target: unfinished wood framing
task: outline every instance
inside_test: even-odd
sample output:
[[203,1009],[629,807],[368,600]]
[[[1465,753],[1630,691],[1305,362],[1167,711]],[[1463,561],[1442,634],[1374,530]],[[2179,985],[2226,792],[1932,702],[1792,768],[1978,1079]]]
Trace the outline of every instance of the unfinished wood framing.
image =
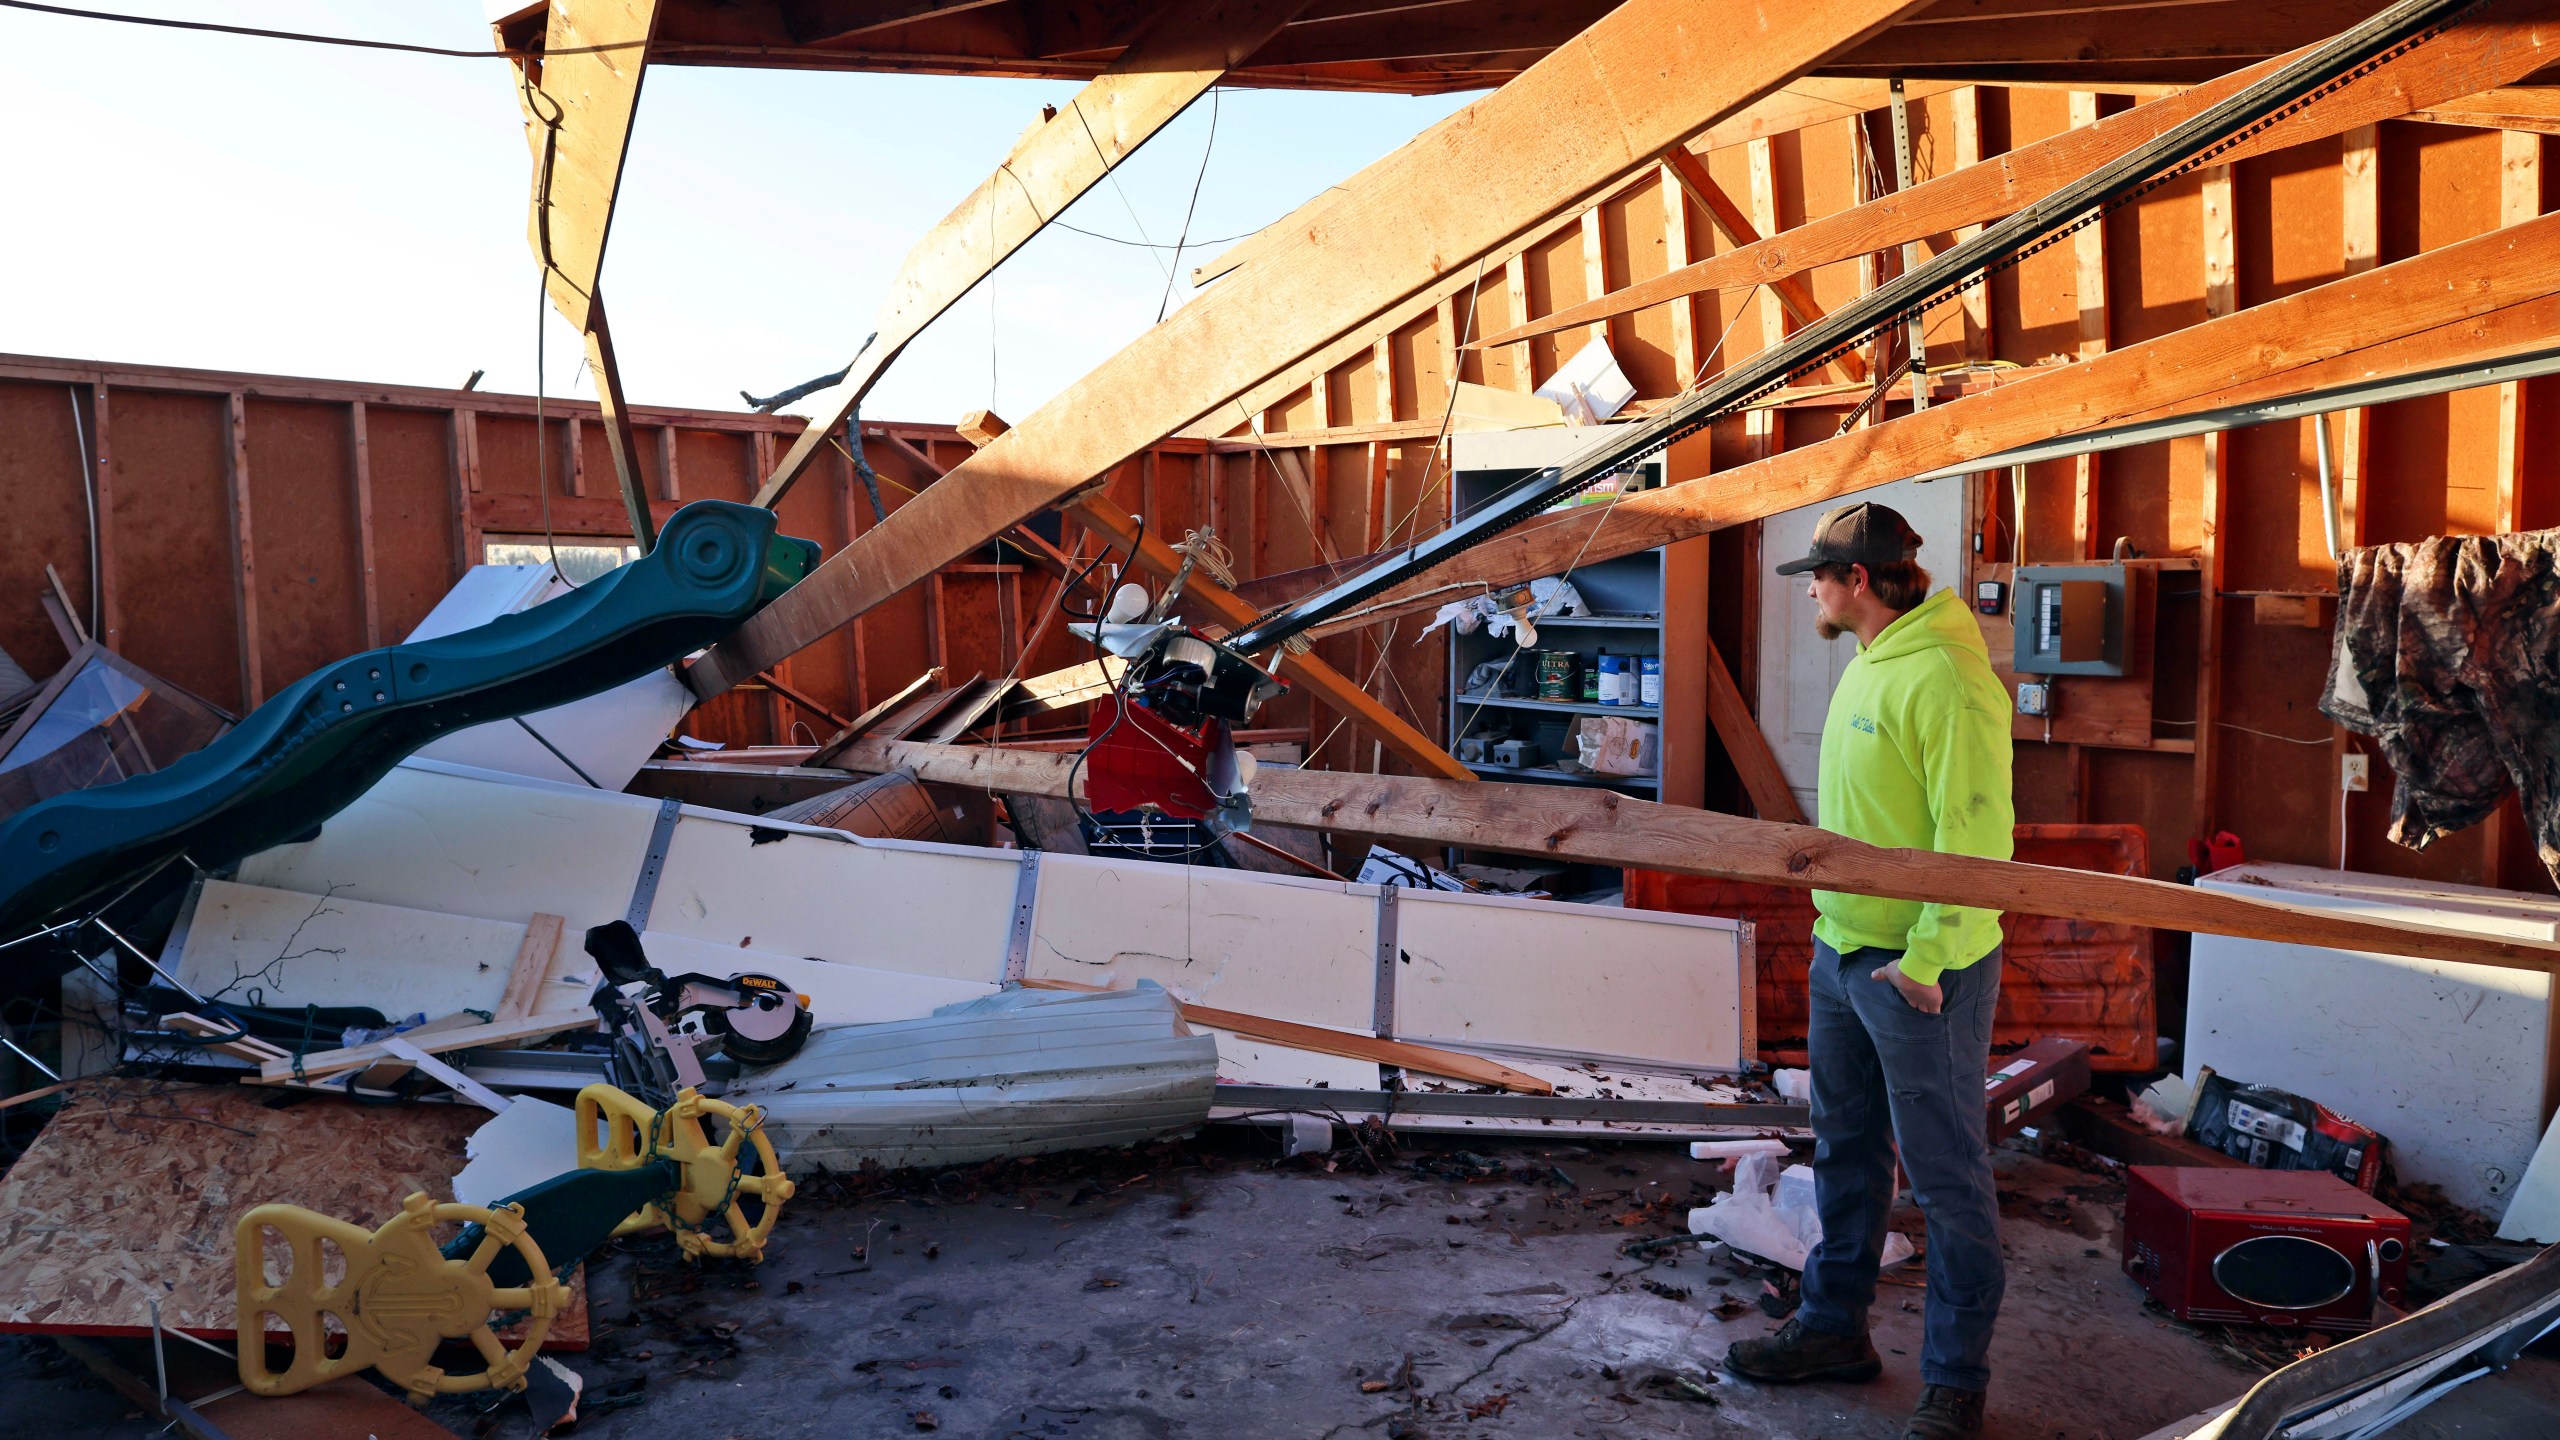
[[[2095,92],[2075,91],[2075,129],[1999,156],[1997,163],[1963,168],[1762,241],[1486,337],[1480,344],[1502,344],[1689,295],[1776,281],[1865,253],[1997,219],[2134,149],[2268,73],[2282,62],[2269,61],[2098,121]],[[2304,143],[2518,79],[2539,65],[2551,48],[2548,19],[2506,19],[2526,7],[2495,10],[2379,67],[2220,152],[2233,162]],[[1758,187],[1760,152],[1755,152],[1755,191]]]
[[1598,514],[1565,514],[1530,523],[1390,591],[1369,609],[1373,616],[1426,605],[1424,597],[1452,583],[1515,584],[1570,564],[1634,552],[2044,438],[2195,410],[2301,393],[2378,374],[2401,373],[2528,349],[2545,339],[2536,329],[2560,280],[2560,230],[2544,218],[2068,366],[2049,368],[2019,381],[1719,474],[1713,486],[1675,485],[1625,498]]
[[[1416,139],[1377,171],[1378,189],[1342,196],[1284,250],[1185,307],[955,470],[966,483],[941,486],[765,609],[694,668],[698,692],[708,697],[816,640],[1008,526],[1089,487],[1124,459],[1205,414],[1361,319],[1432,283],[1546,214],[1614,185],[1681,139],[1738,110],[1911,7],[1893,0],[1867,0],[1753,16],[1764,43],[1741,50],[1728,43],[1733,16],[1662,0],[1632,0],[1509,84]],[[1525,146],[1539,146],[1548,164],[1515,164]],[[1550,141],[1559,132],[1579,137],[1561,159]]]

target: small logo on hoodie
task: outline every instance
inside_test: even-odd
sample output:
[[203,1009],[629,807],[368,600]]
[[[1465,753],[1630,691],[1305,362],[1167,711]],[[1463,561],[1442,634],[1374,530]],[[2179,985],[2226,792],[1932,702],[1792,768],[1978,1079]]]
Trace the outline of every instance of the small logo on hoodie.
[[1852,727],[1872,735],[1877,733],[1876,723],[1872,717],[1852,712],[1850,723]]

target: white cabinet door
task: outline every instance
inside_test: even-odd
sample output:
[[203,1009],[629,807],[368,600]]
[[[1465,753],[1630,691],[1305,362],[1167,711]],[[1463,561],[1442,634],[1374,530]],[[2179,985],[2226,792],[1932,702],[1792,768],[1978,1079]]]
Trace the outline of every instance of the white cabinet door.
[[1965,585],[1966,481],[1956,478],[1923,484],[1905,481],[1773,516],[1763,521],[1759,656],[1759,722],[1805,815],[1819,824],[1816,796],[1820,741],[1830,697],[1857,644],[1852,635],[1825,642],[1814,631],[1814,609],[1806,594],[1806,576],[1776,576],[1774,566],[1807,553],[1819,517],[1836,506],[1870,500],[1897,509],[1924,539],[1918,558],[1938,587]]

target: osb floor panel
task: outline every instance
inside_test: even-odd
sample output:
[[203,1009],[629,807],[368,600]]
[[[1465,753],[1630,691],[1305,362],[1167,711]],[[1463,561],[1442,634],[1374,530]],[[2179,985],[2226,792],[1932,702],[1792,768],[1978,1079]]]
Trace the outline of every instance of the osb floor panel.
[[[1713,1404],[1675,1398],[1656,1378],[1668,1371],[1704,1374],[1733,1340],[1775,1327],[1750,1300],[1756,1284],[1692,1254],[1647,1265],[1616,1253],[1626,1236],[1665,1233],[1707,1174],[1676,1148],[1470,1141],[1502,1169],[1474,1182],[1409,1168],[1431,1145],[1414,1141],[1384,1176],[1273,1166],[1268,1136],[1204,1145],[1178,1165],[1083,1160],[958,1174],[863,1198],[833,1199],[822,1177],[786,1213],[765,1267],[682,1266],[662,1241],[635,1242],[597,1267],[597,1348],[573,1361],[593,1399],[636,1401],[583,1419],[580,1440],[763,1439],[937,1433],[1008,1440],[1283,1440],[1404,1436],[1433,1440],[1696,1436],[1708,1440],[1893,1440],[1917,1395],[1918,1290],[1888,1285],[1875,1320],[1888,1371],[1877,1384],[1780,1389],[1712,1378]],[[2239,1394],[2260,1374],[2201,1336],[2146,1313],[2139,1291],[2115,1270],[2115,1209],[2092,1176],[2005,1152],[2000,1159],[2011,1290],[1996,1345],[1992,1440],[2130,1440]],[[42,1346],[0,1339],[0,1431],[146,1440],[160,1428]],[[2391,1440],[2478,1440],[2554,1433],[2531,1418],[2560,1414],[2560,1360],[2538,1356],[2454,1395]],[[428,1412],[455,1435],[525,1435],[522,1405],[455,1396]]]
[[[451,1181],[465,1161],[465,1139],[489,1115],[476,1107],[421,1105],[375,1108],[331,1098],[229,1085],[190,1085],[103,1077],[84,1082],[0,1182],[0,1330],[104,1336],[148,1333],[155,1298],[164,1325],[218,1340],[235,1335],[233,1240],[236,1218],[255,1205],[283,1201],[371,1228],[388,1221],[413,1191],[451,1199]],[[587,1325],[583,1283],[573,1282],[573,1307],[555,1323],[547,1349],[584,1349]]]

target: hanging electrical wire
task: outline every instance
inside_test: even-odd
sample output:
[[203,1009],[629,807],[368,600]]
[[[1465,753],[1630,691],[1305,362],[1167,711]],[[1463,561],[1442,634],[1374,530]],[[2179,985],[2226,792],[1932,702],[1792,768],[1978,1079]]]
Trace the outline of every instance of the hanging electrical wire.
[[1171,265],[1168,269],[1156,319],[1161,324],[1167,311],[1175,278],[1180,272],[1181,256],[1188,243],[1188,234],[1214,150],[1218,124],[1220,91],[1214,86],[1211,91],[1212,107],[1209,129],[1200,165],[1190,195],[1180,233],[1174,246]]

